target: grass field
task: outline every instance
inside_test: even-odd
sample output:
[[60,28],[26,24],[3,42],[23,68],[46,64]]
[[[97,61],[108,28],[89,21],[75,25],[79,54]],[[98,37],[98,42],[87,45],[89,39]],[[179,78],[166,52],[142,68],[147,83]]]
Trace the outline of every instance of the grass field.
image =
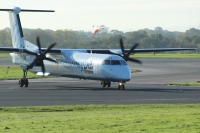
[[167,85],[180,86],[200,86],[200,83],[194,82],[171,82],[173,83],[168,83]]
[[[23,77],[23,73],[22,69],[18,66],[12,66],[8,67],[4,66],[0,66],[0,80],[8,80],[15,79],[19,79]],[[39,76],[36,75],[30,72],[28,72],[27,77],[28,78],[47,78],[48,76],[47,77]]]
[[200,54],[155,54],[155,56],[152,52],[152,54],[135,54],[130,56],[133,58],[156,58],[171,59],[199,59],[200,58]]
[[131,69],[131,73],[143,72],[141,70],[133,69]]
[[156,105],[87,105],[65,106],[57,106],[35,107],[24,107],[0,108],[0,132],[2,133],[6,132],[13,133],[20,133],[24,132],[29,133],[39,132],[62,133],[116,133],[141,133],[145,132],[152,133],[179,133],[177,132],[186,133],[195,133],[200,131],[200,104],[185,105],[177,105],[160,104]]
[[11,58],[10,54],[8,53],[0,53],[0,58]]

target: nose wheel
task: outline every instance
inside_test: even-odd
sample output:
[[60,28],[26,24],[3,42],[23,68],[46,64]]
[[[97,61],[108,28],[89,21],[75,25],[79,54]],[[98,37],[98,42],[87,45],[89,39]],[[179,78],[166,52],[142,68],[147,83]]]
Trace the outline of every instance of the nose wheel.
[[123,91],[125,88],[125,86],[123,82],[119,82],[118,85],[118,90],[122,89]]

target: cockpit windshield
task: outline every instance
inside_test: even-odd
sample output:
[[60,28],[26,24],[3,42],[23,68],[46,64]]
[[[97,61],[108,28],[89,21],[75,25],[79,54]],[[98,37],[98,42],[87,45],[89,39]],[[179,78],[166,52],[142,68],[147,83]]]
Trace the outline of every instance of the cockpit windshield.
[[121,65],[119,60],[111,60],[111,65]]
[[121,65],[127,65],[127,63],[123,60],[119,60]]
[[123,60],[104,60],[103,62],[102,60],[102,65],[127,65],[127,63]]
[[102,60],[102,65],[110,65],[110,60],[104,60],[103,62]]

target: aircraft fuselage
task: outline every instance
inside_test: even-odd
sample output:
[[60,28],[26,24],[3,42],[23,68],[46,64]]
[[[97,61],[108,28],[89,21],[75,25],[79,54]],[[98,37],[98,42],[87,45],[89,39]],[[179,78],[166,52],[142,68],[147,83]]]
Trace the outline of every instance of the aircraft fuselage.
[[[49,61],[44,61],[46,72],[53,76],[58,76],[75,78],[86,79],[101,80],[117,82],[123,81],[124,82],[129,81],[131,78],[131,74],[129,66],[126,63],[124,59],[119,56],[115,55],[103,54],[99,54],[81,53],[77,52],[77,53],[68,54],[63,54],[65,58],[58,58],[56,59],[58,63],[56,63]],[[41,68],[39,66],[35,66],[31,69],[29,71],[36,73],[41,72]]]

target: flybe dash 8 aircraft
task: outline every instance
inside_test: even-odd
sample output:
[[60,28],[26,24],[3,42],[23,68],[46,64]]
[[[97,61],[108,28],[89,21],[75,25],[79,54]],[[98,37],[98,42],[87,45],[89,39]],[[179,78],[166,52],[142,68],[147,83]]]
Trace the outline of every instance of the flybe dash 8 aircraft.
[[28,87],[28,82],[27,75],[28,71],[32,72],[38,75],[49,76],[47,75],[66,77],[84,79],[97,80],[101,81],[101,87],[110,87],[112,82],[118,82],[118,89],[125,89],[125,83],[131,79],[131,72],[129,66],[127,65],[127,61],[141,64],[142,62],[140,60],[134,59],[129,57],[131,53],[148,52],[174,51],[187,50],[195,50],[195,48],[158,48],[140,49],[136,49],[138,44],[133,45],[131,49],[124,49],[124,46],[122,38],[119,41],[121,49],[60,49],[52,48],[56,45],[55,43],[51,44],[48,48],[41,48],[39,37],[37,37],[37,45],[32,44],[24,39],[22,28],[19,15],[20,12],[54,12],[54,10],[43,10],[21,9],[18,7],[0,9],[0,11],[7,11],[9,15],[10,24],[12,41],[12,47],[0,47],[1,52],[9,52],[12,58],[12,62],[18,65],[22,68],[23,72],[23,76],[18,83],[20,87]]

